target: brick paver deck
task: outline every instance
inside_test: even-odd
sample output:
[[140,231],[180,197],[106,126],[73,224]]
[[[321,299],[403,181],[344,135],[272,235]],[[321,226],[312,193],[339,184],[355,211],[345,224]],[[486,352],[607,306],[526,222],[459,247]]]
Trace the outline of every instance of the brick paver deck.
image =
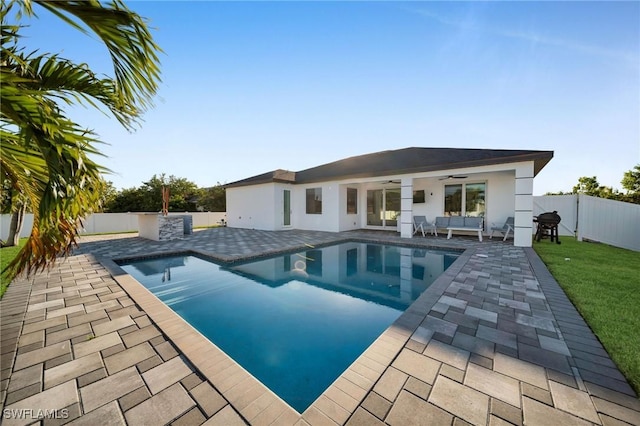
[[182,320],[122,270],[111,259],[193,249],[228,261],[295,248],[350,239],[408,243],[392,233],[366,232],[331,233],[298,231],[268,232],[221,228],[197,232],[178,241],[151,242],[132,235],[84,238],[76,253],[47,273],[12,283],[0,304],[2,424],[36,424],[41,417],[43,424],[129,424],[222,425],[247,424],[352,425],[497,424],[534,425],[563,424],[640,425],[640,401],[600,344],[533,250],[517,248],[497,240],[480,242],[471,238],[412,238],[410,244],[467,249],[463,254],[330,388],[303,414],[297,413]]

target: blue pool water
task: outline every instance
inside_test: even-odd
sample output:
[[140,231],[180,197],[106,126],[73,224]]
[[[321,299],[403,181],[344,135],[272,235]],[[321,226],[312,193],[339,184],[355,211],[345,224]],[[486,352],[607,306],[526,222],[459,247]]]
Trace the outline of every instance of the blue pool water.
[[192,256],[184,255],[129,262],[122,267],[194,327],[295,409],[301,413],[457,258],[458,253],[350,242],[246,263],[224,266]]

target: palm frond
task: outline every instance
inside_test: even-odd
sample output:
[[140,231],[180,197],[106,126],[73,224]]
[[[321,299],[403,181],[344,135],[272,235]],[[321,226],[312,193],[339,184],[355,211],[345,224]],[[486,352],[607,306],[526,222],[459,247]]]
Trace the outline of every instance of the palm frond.
[[137,14],[128,9],[122,1],[116,0],[103,5],[98,1],[60,1],[34,0],[37,4],[60,17],[79,30],[85,31],[80,23],[86,26],[101,39],[107,48],[113,63],[118,97],[122,105],[129,104],[135,105],[141,112],[146,110],[153,105],[152,100],[158,89],[158,84],[161,80],[158,53],[162,51],[154,41],[145,21]]
[[20,193],[25,194],[32,204],[38,206],[34,211],[34,222],[31,233],[26,244],[7,268],[12,276],[25,272],[27,275],[53,265],[59,256],[66,256],[75,245],[82,218],[94,212],[100,206],[102,181],[101,172],[105,170],[89,158],[81,143],[75,146],[66,141],[50,146],[43,146],[41,133],[33,131],[38,149],[29,149],[19,142],[25,137],[2,130],[0,136],[4,139],[0,149],[2,171]]
[[[92,158],[102,155],[96,146],[101,143],[94,132],[75,123],[66,116],[62,108],[66,104],[83,104],[100,109],[105,107],[126,129],[131,129],[141,114],[150,106],[160,81],[158,54],[161,50],[154,42],[144,20],[118,0],[104,5],[98,0],[78,1],[0,0],[0,80],[3,86],[0,95],[0,174],[10,182],[11,189],[25,197],[34,209],[34,223],[27,243],[7,268],[12,276],[23,272],[30,274],[54,265],[59,256],[67,255],[76,243],[82,219],[99,208],[104,184],[101,174],[110,172]],[[9,12],[17,5],[17,21],[22,16],[35,16],[31,3],[36,3],[81,31],[95,33],[107,47],[113,63],[115,78],[99,77],[85,64],[76,64],[57,55],[33,53],[27,54],[19,44],[21,25],[6,22]]]

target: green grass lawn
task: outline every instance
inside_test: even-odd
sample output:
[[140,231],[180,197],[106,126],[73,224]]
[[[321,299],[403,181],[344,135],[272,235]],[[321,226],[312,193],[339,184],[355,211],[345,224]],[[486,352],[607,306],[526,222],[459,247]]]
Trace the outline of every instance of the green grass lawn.
[[[4,271],[5,268],[16,256],[21,247],[25,244],[27,240],[26,238],[22,238],[19,242],[19,246],[9,247],[5,247],[0,249],[0,271]],[[3,296],[10,282],[3,272],[0,276],[0,299]]]
[[636,391],[640,392],[640,253],[603,244],[578,241],[572,238],[563,237],[560,245],[548,243],[534,243],[534,248],[565,292],[602,343],[614,361]]

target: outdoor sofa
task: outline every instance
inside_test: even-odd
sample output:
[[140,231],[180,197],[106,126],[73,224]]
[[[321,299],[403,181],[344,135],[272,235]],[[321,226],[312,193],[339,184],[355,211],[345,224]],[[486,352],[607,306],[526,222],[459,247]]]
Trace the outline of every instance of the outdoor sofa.
[[479,241],[483,241],[483,217],[471,217],[453,216],[451,217],[436,217],[435,221],[431,226],[437,237],[437,229],[446,229],[448,232],[447,239],[451,239],[453,231],[470,231],[477,232]]

